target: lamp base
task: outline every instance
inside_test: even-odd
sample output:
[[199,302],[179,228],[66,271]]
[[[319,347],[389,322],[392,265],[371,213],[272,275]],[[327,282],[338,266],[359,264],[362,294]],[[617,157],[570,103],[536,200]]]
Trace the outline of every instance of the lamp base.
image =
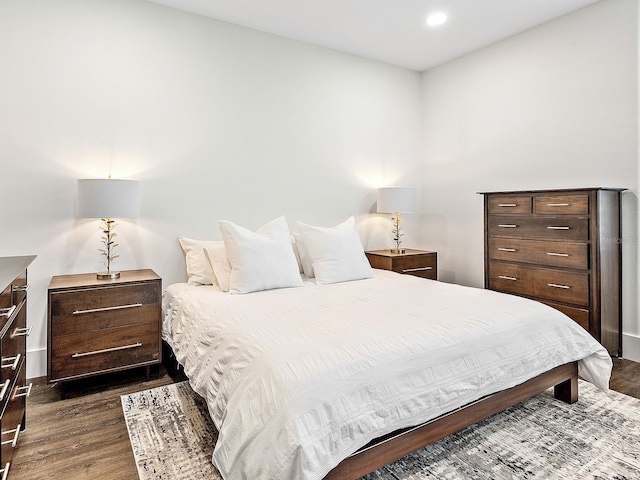
[[406,249],[390,249],[390,252],[396,254],[402,254],[406,253]]
[[116,279],[120,277],[120,272],[100,272],[96,274],[97,278],[98,279],[103,280]]

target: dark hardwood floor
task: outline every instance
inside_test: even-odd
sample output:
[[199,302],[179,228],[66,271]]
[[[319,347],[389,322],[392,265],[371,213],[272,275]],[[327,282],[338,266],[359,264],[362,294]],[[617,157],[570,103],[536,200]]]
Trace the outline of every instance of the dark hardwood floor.
[[[27,417],[27,429],[21,436],[10,470],[10,480],[68,479],[79,480],[137,480],[138,476],[121,407],[120,396],[126,394],[184,380],[181,374],[170,375],[165,368],[161,366],[152,371],[150,378],[146,380],[144,368],[63,385],[47,385],[45,378],[37,379],[28,402]],[[616,358],[610,385],[612,389],[640,399],[640,363]]]

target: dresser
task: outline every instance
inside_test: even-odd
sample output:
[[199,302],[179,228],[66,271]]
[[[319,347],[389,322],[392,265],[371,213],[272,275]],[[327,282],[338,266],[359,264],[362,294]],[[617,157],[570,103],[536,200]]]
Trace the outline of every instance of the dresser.
[[31,385],[26,383],[26,338],[31,330],[27,326],[27,269],[36,256],[20,256],[18,257],[0,257],[0,383],[0,476],[4,480],[8,477],[10,467],[14,451],[18,443],[20,432],[24,430],[26,425],[26,398],[30,395]]
[[587,330],[614,356],[621,356],[621,248],[620,215],[621,192],[626,189],[602,188],[494,192],[484,192],[484,214],[485,288],[528,297],[545,303],[563,312]]
[[374,250],[365,252],[371,266],[373,268],[388,270],[403,274],[408,274],[424,278],[437,280],[437,253],[432,251],[419,250],[413,249],[405,249],[403,253],[395,253],[389,250]]
[[148,374],[150,365],[161,363],[161,279],[154,271],[148,270],[122,271],[118,279],[98,280],[95,273],[52,277],[48,291],[48,379],[49,383],[65,381],[116,371],[145,366]]

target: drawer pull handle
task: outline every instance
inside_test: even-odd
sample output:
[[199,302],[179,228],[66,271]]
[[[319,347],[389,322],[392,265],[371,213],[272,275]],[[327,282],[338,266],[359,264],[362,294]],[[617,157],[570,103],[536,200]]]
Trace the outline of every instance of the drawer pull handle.
[[143,305],[140,303],[135,303],[137,304],[132,304],[100,308],[83,310],[77,310],[71,313],[74,315],[78,315],[81,314],[108,311],[124,309],[140,307]]
[[7,379],[3,385],[1,390],[0,391],[0,402],[3,401],[8,389],[10,385],[10,379]]
[[27,285],[13,286],[13,284],[11,290],[14,292],[26,292],[30,288],[30,284],[25,284]]
[[138,343],[116,347],[105,349],[99,350],[80,353],[76,353],[72,355],[72,358],[78,358],[86,356],[117,351],[122,350],[140,347],[142,346],[142,343]]
[[10,466],[10,462],[8,462],[3,469],[0,470],[0,473],[2,473],[2,480],[7,480],[7,478],[9,471]]
[[565,207],[571,205],[568,203],[547,203],[547,206],[552,207]]
[[15,310],[17,306],[15,305],[12,306],[7,308],[0,309],[0,316],[5,316],[6,318],[10,318]]
[[432,267],[430,266],[426,266],[428,267],[423,267],[404,269],[403,268],[402,273],[408,273],[412,272],[425,271],[432,270]]
[[17,387],[14,391],[12,398],[13,399],[20,397],[24,397],[29,398],[32,389],[33,383],[29,383],[31,384],[21,387]]
[[566,285],[562,285],[553,283],[548,283],[548,286],[555,288],[568,289],[572,288],[571,287]]
[[546,252],[548,253],[546,254],[550,256],[565,257],[569,257],[569,254],[563,253]]
[[568,226],[548,226],[547,229],[554,230],[568,230],[571,228]]
[[517,225],[513,224],[499,224],[498,227],[503,228],[517,228]]
[[497,249],[498,251],[509,252],[516,252],[517,250],[513,248],[508,248],[498,247]]
[[6,364],[2,363],[1,368],[11,368],[11,370],[16,370],[20,360],[21,356],[20,352],[17,356],[13,357],[2,358],[1,362],[11,362],[13,363]]
[[518,279],[515,277],[500,275],[498,278],[506,280],[515,281]]
[[14,434],[13,438],[9,440],[7,440],[0,442],[3,445],[10,444],[14,448],[17,446],[18,438],[20,434],[20,429],[21,425],[19,423],[16,428],[17,429],[9,430],[1,432],[1,435],[12,434]]
[[517,207],[517,204],[515,203],[506,203],[502,204],[498,204],[498,207]]
[[22,336],[28,337],[30,335],[32,328],[32,326],[25,328],[16,328],[12,333],[10,337],[12,338]]

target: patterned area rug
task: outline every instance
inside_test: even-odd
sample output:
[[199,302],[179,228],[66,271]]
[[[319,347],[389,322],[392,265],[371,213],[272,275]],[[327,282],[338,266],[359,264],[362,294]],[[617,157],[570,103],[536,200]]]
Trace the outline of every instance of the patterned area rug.
[[[550,390],[404,458],[363,478],[367,480],[486,479],[600,479],[623,480],[640,479],[640,400],[614,392],[607,396],[588,383],[580,381],[580,400],[572,406],[553,399]],[[191,390],[186,381],[129,395],[122,396],[122,404],[136,462],[141,480],[193,480],[198,479],[221,480],[220,474],[210,461],[218,433],[210,420],[203,400]]]

